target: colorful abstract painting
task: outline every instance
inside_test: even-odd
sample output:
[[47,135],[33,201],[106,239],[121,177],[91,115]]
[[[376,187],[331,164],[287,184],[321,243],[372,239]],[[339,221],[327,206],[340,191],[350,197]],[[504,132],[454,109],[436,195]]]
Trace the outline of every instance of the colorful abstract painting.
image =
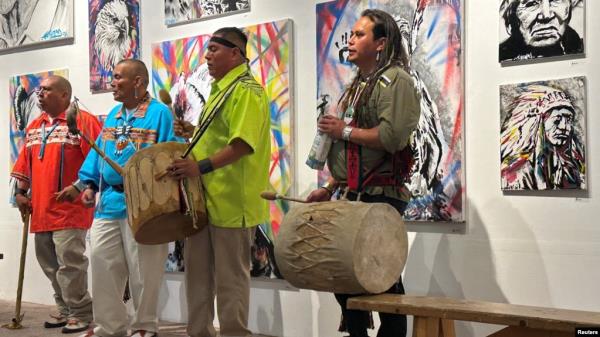
[[585,0],[499,0],[500,33],[499,62],[509,62],[540,58],[583,55],[585,51]]
[[586,163],[585,159],[586,137],[585,127],[586,113],[585,104],[586,82],[584,77],[571,78],[505,85],[500,86],[501,142],[501,186],[503,190],[539,190],[586,189]]
[[68,43],[73,41],[73,0],[2,0],[0,3],[0,52],[7,51],[39,44],[45,44],[51,42],[63,41]]
[[10,78],[9,85],[9,89],[10,107],[9,111],[10,115],[9,145],[10,149],[9,170],[10,172],[24,143],[25,134],[24,132],[29,123],[40,115],[41,111],[38,105],[37,89],[42,81],[49,76],[53,75],[57,75],[68,78],[68,69],[57,70],[16,76]]
[[[273,190],[282,195],[291,193],[293,177],[293,158],[291,97],[290,93],[291,69],[292,23],[290,19],[242,27],[248,37],[248,52],[249,64],[256,79],[265,89],[270,102],[271,120],[271,154],[270,179]],[[152,44],[152,73],[154,94],[157,98],[161,89],[166,90],[171,96],[174,110],[183,115],[185,120],[196,124],[204,103],[209,97],[211,79],[203,57],[210,35],[201,35]],[[284,201],[271,202],[271,222],[262,226],[257,235],[263,236],[265,246],[271,243],[287,210],[289,205]],[[256,256],[266,257],[265,251],[256,249]]]
[[208,19],[250,11],[250,0],[164,0],[165,16],[165,25],[174,25],[187,23],[199,20]]
[[89,51],[90,89],[92,93],[105,92],[109,90],[114,66],[123,59],[140,59],[140,4],[139,0],[89,0]]
[[464,161],[463,140],[463,87],[464,79],[462,57],[462,5],[460,0],[340,0],[317,5],[317,72],[318,82],[317,107],[331,113],[335,113],[337,100],[354,75],[355,68],[347,61],[350,30],[365,8],[376,8],[388,12],[396,19],[410,58],[411,74],[421,96],[421,119],[410,144],[417,153],[409,185],[412,197],[404,215],[405,220],[446,221],[464,221],[465,192],[463,166]]

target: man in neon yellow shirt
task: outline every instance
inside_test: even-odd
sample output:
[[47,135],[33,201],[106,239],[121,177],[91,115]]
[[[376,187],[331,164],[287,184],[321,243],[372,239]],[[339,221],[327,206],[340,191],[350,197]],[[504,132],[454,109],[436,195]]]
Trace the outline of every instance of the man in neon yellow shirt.
[[[188,334],[192,337],[215,337],[216,332],[212,324],[214,316],[214,298],[216,293],[221,336],[248,336],[252,333],[247,328],[248,316],[251,248],[256,225],[269,221],[268,203],[260,198],[260,193],[269,187],[268,172],[270,153],[270,118],[267,98],[263,88],[255,80],[251,74],[245,54],[247,39],[243,32],[236,28],[221,28],[213,34],[205,56],[210,74],[214,79],[209,99],[203,110],[192,141],[194,159],[177,159],[167,168],[171,176],[178,179],[185,177],[201,176],[204,185],[209,221],[209,225],[200,232],[186,239],[184,256],[187,287],[188,319]],[[176,134],[184,136],[191,124],[178,120],[174,127]]]

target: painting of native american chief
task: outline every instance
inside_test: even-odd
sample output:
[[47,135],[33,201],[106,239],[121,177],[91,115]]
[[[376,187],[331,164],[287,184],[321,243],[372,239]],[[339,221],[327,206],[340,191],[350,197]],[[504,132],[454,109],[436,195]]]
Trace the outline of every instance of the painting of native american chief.
[[504,85],[500,87],[501,139],[500,147],[501,169],[501,186],[503,190],[541,190],[586,189],[585,134],[585,77],[575,77],[565,79],[541,81],[517,84]]

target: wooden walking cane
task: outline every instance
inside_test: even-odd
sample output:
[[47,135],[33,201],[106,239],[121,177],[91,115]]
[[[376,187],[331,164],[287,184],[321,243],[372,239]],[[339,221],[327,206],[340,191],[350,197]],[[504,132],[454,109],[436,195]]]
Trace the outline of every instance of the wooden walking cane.
[[26,260],[27,240],[28,242],[30,212],[26,212],[25,214],[21,213],[21,217],[23,222],[22,244],[20,262],[18,284],[17,291],[17,295],[15,309],[15,316],[10,323],[1,326],[8,329],[20,329],[24,327],[21,325],[24,315],[25,314],[21,314],[21,304],[23,285],[25,264]]

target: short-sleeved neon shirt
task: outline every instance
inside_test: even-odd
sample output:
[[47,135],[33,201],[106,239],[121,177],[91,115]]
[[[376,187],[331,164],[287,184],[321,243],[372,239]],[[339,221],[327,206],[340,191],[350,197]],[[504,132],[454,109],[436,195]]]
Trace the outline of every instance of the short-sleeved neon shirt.
[[[233,228],[250,227],[269,221],[268,203],[260,197],[260,193],[269,187],[270,130],[270,118],[267,98],[264,90],[252,76],[247,65],[243,64],[233,69],[217,82],[213,83],[209,99],[203,110],[200,120],[205,120],[208,111],[217,104],[218,99],[237,78],[242,76],[210,125],[192,150],[195,160],[201,160],[214,154],[236,139],[241,139],[253,149],[252,153],[231,164],[201,176],[205,191],[209,221],[213,226]],[[243,76],[247,71],[250,76]]]

